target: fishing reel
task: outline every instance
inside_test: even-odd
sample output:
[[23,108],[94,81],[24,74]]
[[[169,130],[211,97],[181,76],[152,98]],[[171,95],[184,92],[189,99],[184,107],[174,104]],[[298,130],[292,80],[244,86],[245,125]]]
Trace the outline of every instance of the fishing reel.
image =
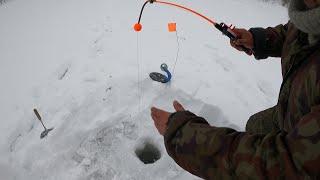
[[234,41],[235,39],[236,41],[237,36],[235,32],[232,31],[232,26],[233,25],[229,26],[222,22],[223,23],[218,24],[217,22],[215,25],[216,28],[224,34],[222,35],[225,35],[230,38],[230,40]]
[[166,73],[166,75],[156,72],[153,72],[149,74],[150,78],[155,81],[163,83],[168,83],[171,79],[172,76],[169,70],[168,71],[168,67],[167,64],[163,63],[162,63],[160,67],[160,69]]
[[[222,34],[230,38],[231,41],[235,41],[238,37],[236,33],[233,31],[234,27],[232,27],[232,25],[229,26],[222,22],[222,23],[219,24],[217,23],[214,25],[218,30],[222,32]],[[252,50],[250,50],[250,49],[243,46],[243,45],[239,46],[249,55],[252,55]]]

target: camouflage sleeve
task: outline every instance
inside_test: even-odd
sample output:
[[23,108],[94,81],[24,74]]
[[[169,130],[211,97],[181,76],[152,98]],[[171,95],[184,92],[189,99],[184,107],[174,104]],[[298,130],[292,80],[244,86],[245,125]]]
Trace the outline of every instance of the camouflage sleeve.
[[206,179],[231,179],[235,178],[244,179],[298,179],[301,177],[320,177],[320,150],[320,105],[313,107],[311,112],[302,118],[290,134],[280,131],[273,131],[265,135],[256,135],[244,132],[238,132],[229,128],[223,128],[213,127],[208,124],[206,120],[187,111],[178,112],[171,116],[165,136],[164,135],[165,145],[168,153],[182,168],[197,176]]
[[254,134],[267,134],[271,132],[271,131],[275,129],[279,129],[279,125],[278,124],[276,119],[275,121],[274,114],[276,106],[275,106],[273,107],[257,113],[251,116],[247,122],[246,127],[246,132],[248,132]]
[[288,24],[284,25],[279,25],[273,28],[271,27],[265,28],[267,29],[261,28],[252,28],[249,30],[252,34],[254,39],[254,50],[253,48],[255,58],[259,60],[260,59],[265,59],[269,57],[280,57],[281,55],[283,45],[286,37],[288,26]]

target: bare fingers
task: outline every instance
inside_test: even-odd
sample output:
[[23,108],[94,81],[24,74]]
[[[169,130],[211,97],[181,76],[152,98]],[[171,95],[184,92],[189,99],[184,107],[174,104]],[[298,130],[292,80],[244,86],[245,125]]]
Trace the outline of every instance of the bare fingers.
[[185,109],[179,102],[175,100],[173,103],[174,109],[177,111],[185,111]]

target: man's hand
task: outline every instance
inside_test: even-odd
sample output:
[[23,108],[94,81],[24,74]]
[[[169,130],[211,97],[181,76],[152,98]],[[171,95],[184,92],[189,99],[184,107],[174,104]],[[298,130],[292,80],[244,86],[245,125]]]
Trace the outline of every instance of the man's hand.
[[254,48],[254,44],[253,35],[248,30],[242,29],[238,29],[236,28],[232,30],[237,34],[238,38],[234,41],[230,41],[231,46],[240,51],[244,51],[244,49],[240,46],[243,46],[249,49],[253,49]]
[[[154,123],[158,131],[161,135],[164,135],[167,129],[169,117],[172,113],[170,113],[166,111],[153,107],[151,109],[151,116],[154,121]],[[175,110],[178,111],[185,111],[185,110],[181,104],[177,101],[174,101],[173,104]]]

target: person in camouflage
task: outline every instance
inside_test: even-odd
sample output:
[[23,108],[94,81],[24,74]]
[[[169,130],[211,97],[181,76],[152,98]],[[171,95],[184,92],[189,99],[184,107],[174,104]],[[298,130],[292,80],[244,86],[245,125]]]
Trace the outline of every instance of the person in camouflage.
[[265,29],[261,28],[253,28],[248,31],[243,29],[235,29],[239,36],[238,40],[230,44],[237,49],[241,50],[241,45],[251,49],[256,59],[264,59],[268,57],[281,57],[283,80],[280,91],[277,105],[271,108],[251,116],[247,123],[245,132],[238,132],[229,128],[210,126],[206,120],[184,109],[181,104],[176,101],[172,104],[177,112],[172,113],[153,107],[151,109],[151,115],[155,125],[160,134],[164,136],[165,145],[168,153],[182,168],[199,177],[206,179],[320,179],[320,6],[320,0],[291,0],[288,9],[290,20],[287,24]]

